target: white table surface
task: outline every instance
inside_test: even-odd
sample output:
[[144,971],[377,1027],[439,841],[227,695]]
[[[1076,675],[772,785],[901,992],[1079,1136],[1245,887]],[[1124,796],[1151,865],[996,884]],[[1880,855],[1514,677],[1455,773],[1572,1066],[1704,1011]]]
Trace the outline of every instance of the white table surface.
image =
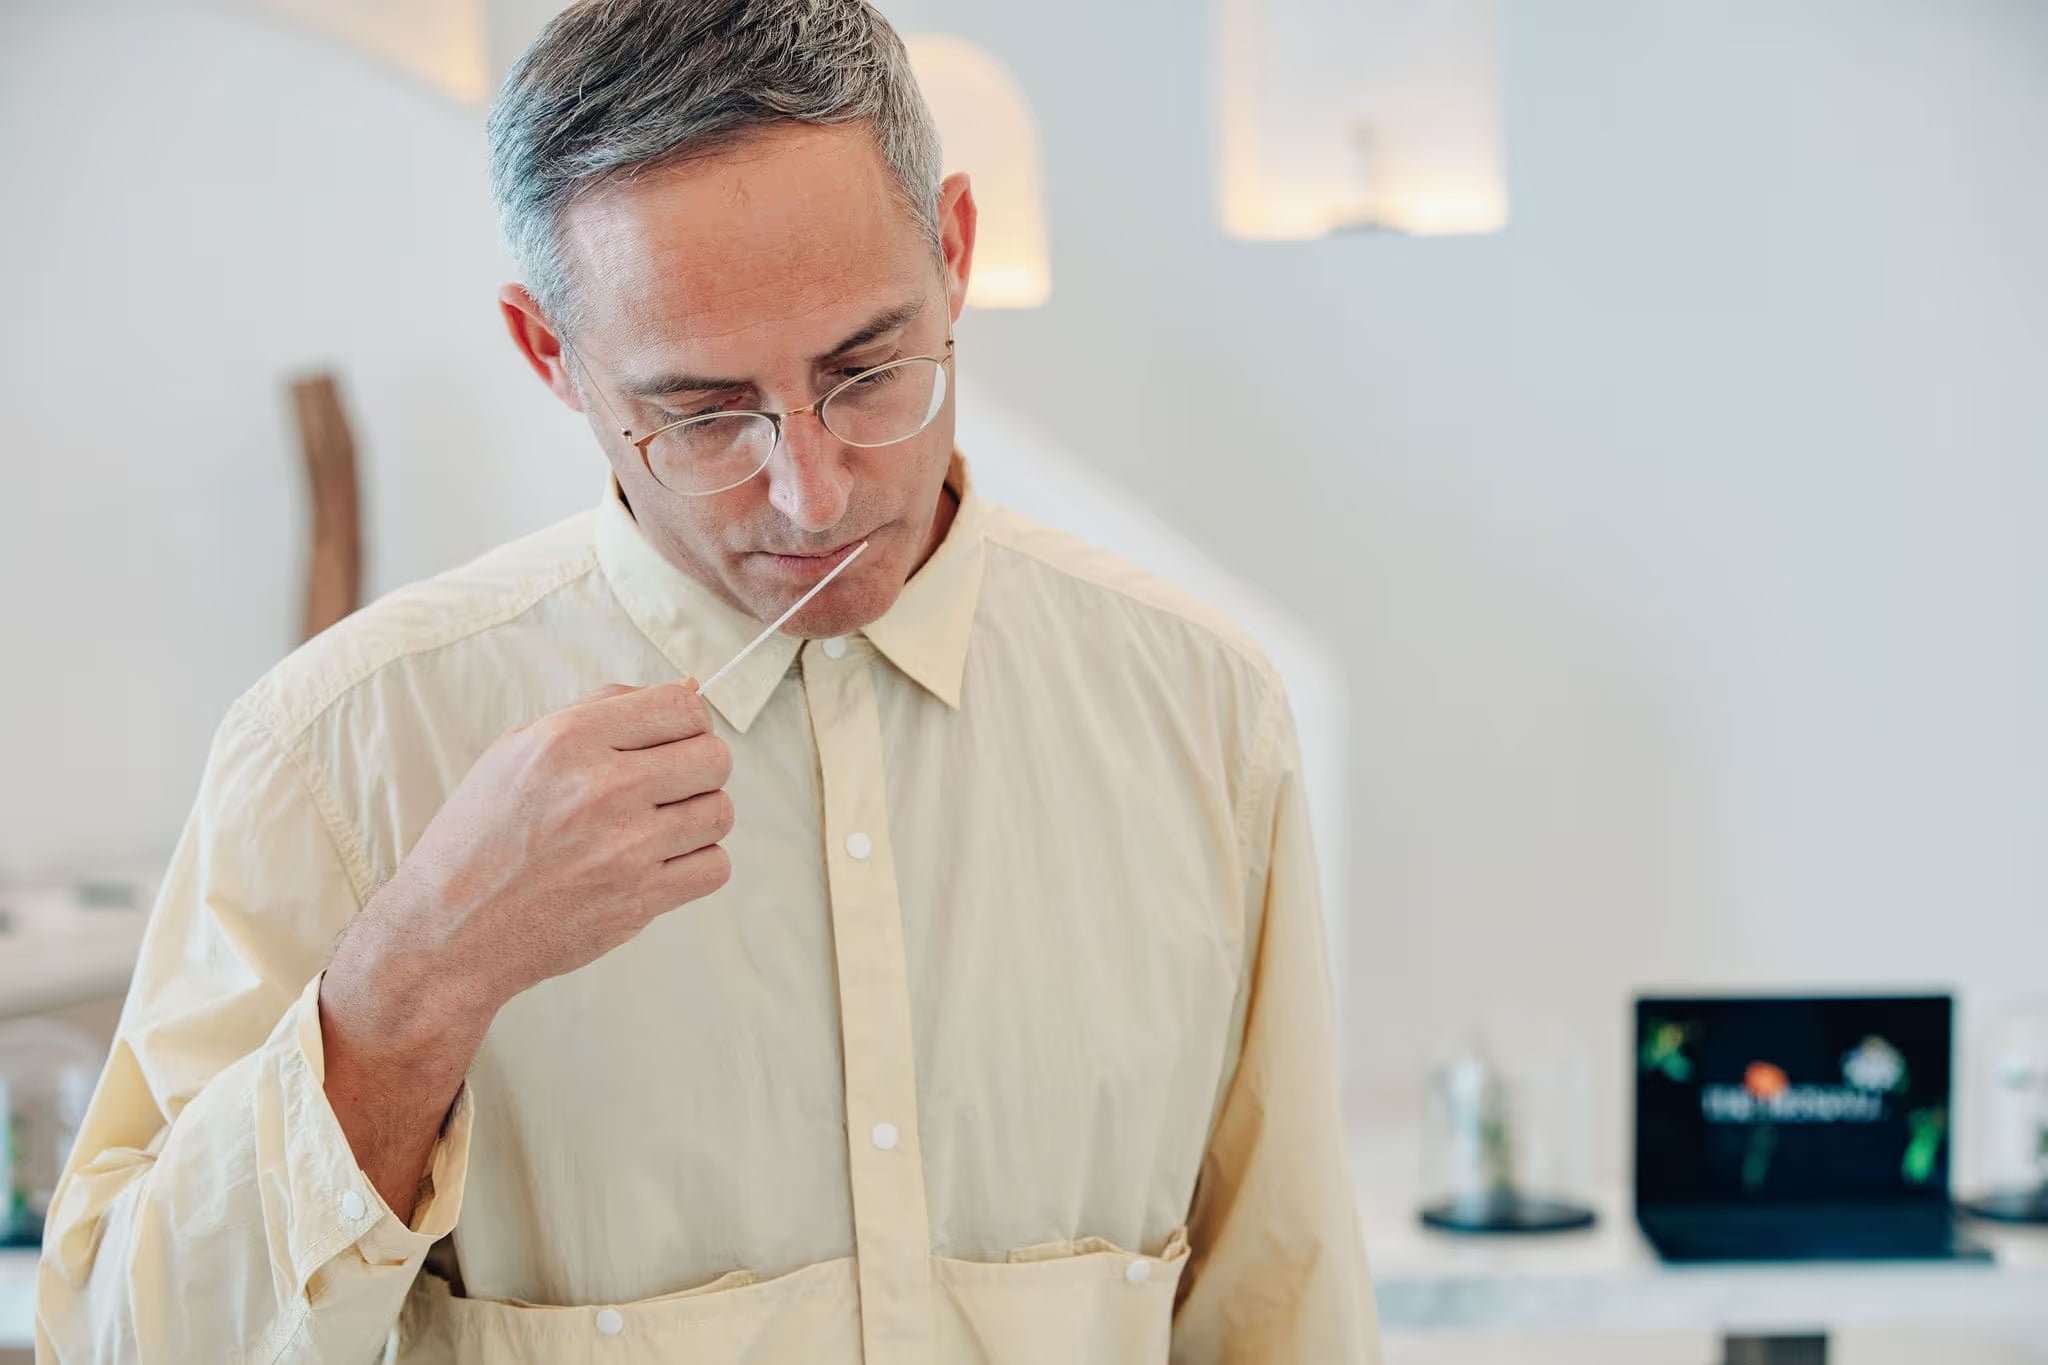
[[1661,1262],[1635,1225],[1628,1195],[1618,1187],[1596,1191],[1592,1200],[1599,1222],[1585,1231],[1533,1237],[1482,1237],[1436,1232],[1419,1224],[1413,1143],[1396,1134],[1365,1128],[1354,1133],[1352,1163],[1383,1327],[1388,1333],[1523,1332],[1702,1332],[1762,1335],[1890,1325],[1958,1329],[2029,1344],[2048,1343],[2048,1229],[2019,1229],[1972,1221],[1968,1227],[1997,1257],[1991,1265],[1930,1262],[1826,1262],[1668,1266]]
[[0,1250],[0,1349],[33,1347],[33,1297],[35,1277],[35,1252],[22,1250]]
[[4,910],[11,926],[0,934],[0,1018],[33,1013],[124,992],[131,976],[145,929],[156,880],[148,873],[128,872],[101,879],[124,885],[134,902],[130,908],[83,908],[71,886],[0,888],[0,910]]

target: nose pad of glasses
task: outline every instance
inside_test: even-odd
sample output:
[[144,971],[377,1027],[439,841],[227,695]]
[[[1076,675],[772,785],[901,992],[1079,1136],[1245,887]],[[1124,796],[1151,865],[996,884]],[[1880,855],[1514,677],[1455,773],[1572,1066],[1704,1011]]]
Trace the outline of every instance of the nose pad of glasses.
[[815,406],[783,414],[777,425],[777,440],[766,464],[772,474],[804,486],[812,485],[817,479],[837,476],[848,452],[847,444],[826,426]]
[[[777,450],[793,452],[793,437],[799,448],[806,442],[815,443],[821,440],[830,443],[839,443],[840,439],[824,422],[820,406],[814,403],[805,407],[784,413],[777,425]],[[797,435],[800,428],[804,434]]]

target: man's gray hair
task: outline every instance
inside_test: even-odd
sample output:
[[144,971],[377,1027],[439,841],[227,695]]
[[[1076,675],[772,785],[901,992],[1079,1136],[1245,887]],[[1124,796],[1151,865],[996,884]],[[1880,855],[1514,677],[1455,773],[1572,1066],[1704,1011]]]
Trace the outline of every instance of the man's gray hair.
[[937,253],[942,160],[939,139],[899,36],[867,0],[579,0],[552,20],[514,66],[495,100],[487,122],[492,187],[503,233],[543,313],[558,330],[572,327],[578,302],[560,250],[559,225],[568,206],[590,187],[729,149],[753,132],[777,124],[839,125],[867,121],[905,204]]

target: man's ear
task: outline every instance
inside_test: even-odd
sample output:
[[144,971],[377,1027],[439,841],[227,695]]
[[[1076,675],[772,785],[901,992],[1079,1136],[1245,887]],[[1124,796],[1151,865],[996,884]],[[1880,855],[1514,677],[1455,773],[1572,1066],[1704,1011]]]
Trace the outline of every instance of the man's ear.
[[515,347],[550,390],[571,410],[582,411],[581,398],[569,374],[563,342],[544,316],[538,304],[522,284],[509,283],[501,286],[498,295],[502,314]]
[[968,174],[956,171],[942,182],[938,205],[938,221],[943,258],[947,279],[951,318],[957,321],[965,302],[971,271],[977,224],[977,211]]

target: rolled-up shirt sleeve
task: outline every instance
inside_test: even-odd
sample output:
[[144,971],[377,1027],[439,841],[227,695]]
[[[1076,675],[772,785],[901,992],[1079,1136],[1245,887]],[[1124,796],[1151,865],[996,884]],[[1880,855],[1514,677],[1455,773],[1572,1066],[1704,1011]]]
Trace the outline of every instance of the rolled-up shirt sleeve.
[[323,796],[317,769],[244,700],[230,712],[215,739],[200,793],[156,903],[112,1051],[51,1206],[37,1284],[37,1360],[179,1365],[197,1361],[376,1361],[429,1247],[454,1227],[462,1199],[472,1109],[465,1085],[448,1114],[409,1224],[396,1218],[360,1167],[326,1097],[318,996],[320,967],[367,892],[367,874]]

